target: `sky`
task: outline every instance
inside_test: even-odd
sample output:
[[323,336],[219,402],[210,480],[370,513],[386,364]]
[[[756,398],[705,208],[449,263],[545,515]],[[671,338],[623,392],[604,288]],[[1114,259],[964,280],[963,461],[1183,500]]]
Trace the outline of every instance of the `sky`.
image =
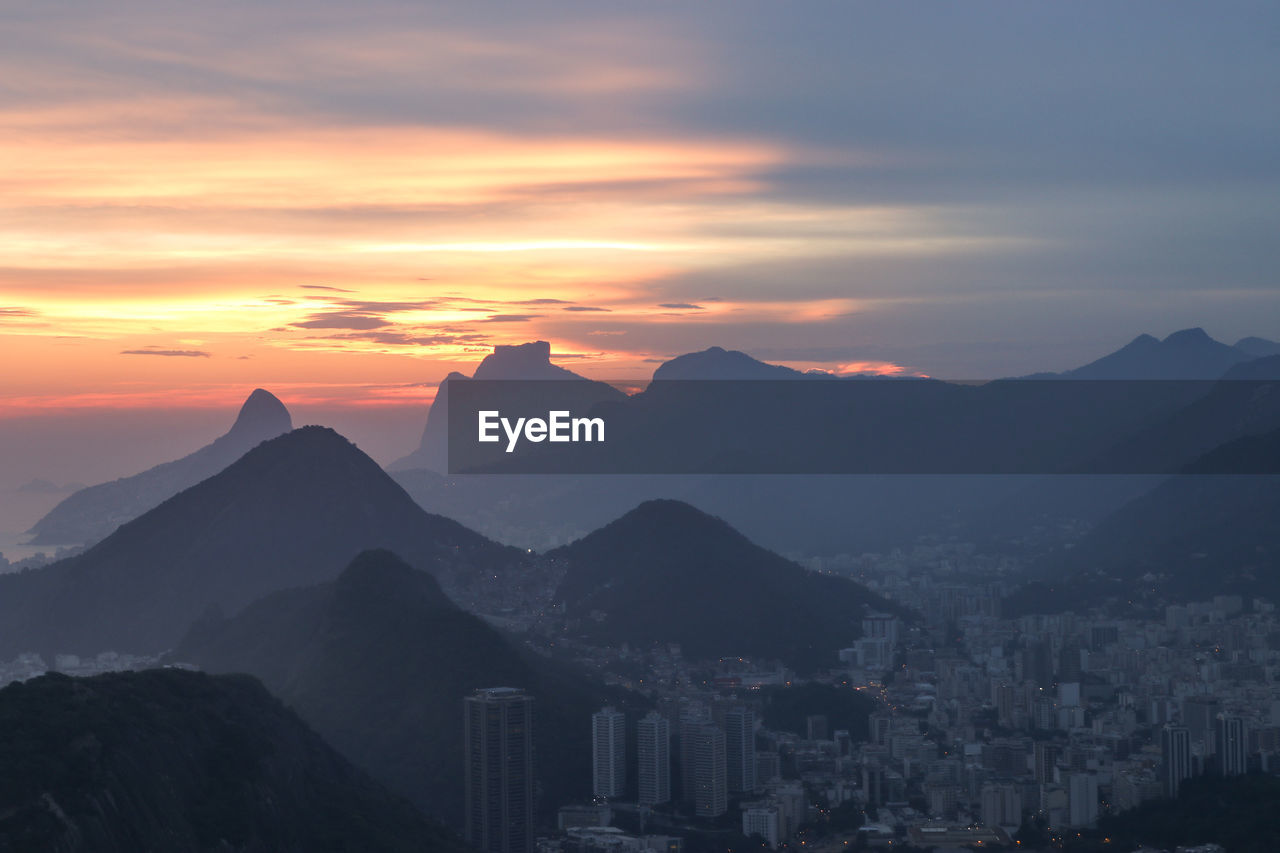
[[[129,410],[205,412],[203,434],[216,435],[252,387],[268,387],[295,410],[348,419],[387,460],[410,450],[437,382],[451,369],[468,371],[496,344],[549,339],[557,362],[597,379],[643,378],[663,359],[716,344],[801,368],[979,378],[1076,367],[1140,335],[1200,326],[1227,343],[1251,334],[1280,339],[1280,109],[1280,7],[1273,3],[767,3],[763,2],[466,4],[417,2],[121,3],[0,3],[0,419],[26,422],[0,431],[12,455],[52,418],[105,423]],[[117,477],[146,453],[119,456]]]

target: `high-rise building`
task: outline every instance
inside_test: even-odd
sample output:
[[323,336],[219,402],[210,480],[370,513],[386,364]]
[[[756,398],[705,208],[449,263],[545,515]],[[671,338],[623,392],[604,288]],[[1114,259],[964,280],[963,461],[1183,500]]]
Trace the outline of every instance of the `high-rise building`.
[[1055,782],[1055,766],[1062,753],[1062,746],[1058,743],[1043,741],[1036,741],[1034,748],[1034,773],[1036,782],[1043,784]]
[[1166,725],[1162,730],[1161,738],[1163,787],[1166,797],[1176,797],[1182,782],[1192,776],[1191,735],[1185,726]]
[[530,853],[534,849],[533,818],[533,698],[518,688],[498,687],[478,690],[464,700],[464,736],[465,836],[467,841],[485,853]]
[[1228,776],[1245,774],[1248,769],[1248,749],[1247,734],[1244,718],[1221,713],[1216,720],[1216,752],[1219,769],[1222,774]]
[[593,792],[595,796],[611,799],[621,798],[625,793],[626,773],[626,762],[625,714],[609,705],[592,715]]
[[711,722],[690,723],[683,736],[688,739],[683,747],[686,756],[692,760],[693,772],[693,799],[696,815],[700,817],[718,817],[727,811],[727,774],[724,731]]
[[637,728],[638,798],[639,805],[650,806],[668,802],[671,798],[671,771],[670,728],[668,720],[657,712],[650,712],[639,723]]
[[684,802],[694,802],[696,784],[695,777],[695,758],[692,750],[693,738],[693,731],[697,726],[710,721],[711,712],[709,707],[701,703],[690,702],[683,705],[680,710],[680,722],[678,731],[677,748],[674,752],[679,768],[679,792],[672,792]]
[[727,710],[724,717],[726,748],[727,785],[729,791],[737,793],[750,792],[755,791],[756,783],[754,713],[751,709],[743,706],[736,706]]
[[1011,783],[989,783],[982,786],[980,797],[982,822],[989,827],[1013,825],[1018,826],[1022,821],[1022,801],[1017,786]]
[[1182,721],[1188,730],[1191,742],[1201,744],[1205,754],[1211,754],[1214,750],[1215,723],[1218,715],[1222,710],[1220,700],[1210,696],[1197,695],[1186,698],[1182,705]]
[[1070,775],[1068,785],[1068,825],[1074,827],[1090,827],[1095,824],[1098,816],[1098,778],[1096,773],[1077,772]]

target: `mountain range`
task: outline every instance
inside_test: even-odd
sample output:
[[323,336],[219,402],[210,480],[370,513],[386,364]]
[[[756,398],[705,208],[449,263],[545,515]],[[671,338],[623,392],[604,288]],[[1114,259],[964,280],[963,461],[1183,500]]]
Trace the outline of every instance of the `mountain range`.
[[1280,354],[1280,343],[1256,337],[1245,338],[1231,346],[1211,338],[1203,329],[1196,327],[1173,332],[1162,340],[1148,334],[1140,335],[1118,350],[1080,367],[1057,374],[1038,374],[1037,378],[1057,377],[1075,379],[1137,380],[1195,380],[1220,378],[1234,365],[1264,356]]
[[410,454],[390,464],[387,469],[394,471],[422,468],[441,473],[448,471],[448,401],[450,384],[469,380],[570,380],[581,383],[581,391],[573,395],[577,410],[584,410],[598,402],[624,398],[623,393],[604,383],[591,381],[565,368],[552,364],[550,357],[550,344],[544,340],[515,345],[497,345],[492,353],[484,358],[470,377],[453,371],[445,377],[430,408],[419,447]]
[[218,473],[259,443],[290,431],[292,424],[290,413],[279,399],[264,389],[256,389],[247,398],[230,430],[210,444],[180,459],[158,465],[135,475],[80,489],[63,500],[31,528],[32,544],[92,544],[104,538],[120,525],[137,517],[178,493]]
[[0,691],[0,851],[57,851],[61,853],[134,853],[146,850],[204,853],[310,853],[321,850],[400,851],[463,851],[469,849],[443,827],[424,818],[409,802],[388,792],[328,746],[293,713],[249,676],[220,676],[170,669],[102,675],[81,680],[53,673]]
[[38,569],[0,576],[0,655],[29,650],[94,653],[106,649],[147,654],[169,649],[210,606],[232,613],[269,591],[332,580],[355,555],[372,547],[390,547],[418,568],[433,572],[451,594],[468,603],[484,597],[490,589],[506,594],[518,585],[507,584],[507,570],[524,562],[523,552],[496,544],[449,519],[424,512],[374,461],[337,433],[323,427],[304,427],[258,445],[223,471],[173,497],[122,527],[86,552]]
[[602,704],[623,702],[623,697],[597,687],[571,668],[531,653],[478,618],[454,606],[433,578],[386,551],[369,551],[358,556],[333,582],[278,592],[257,601],[230,619],[212,617],[196,625],[171,656],[215,672],[247,672],[255,675],[345,755],[427,811],[455,823],[462,812],[462,699],[476,689],[501,685],[525,688],[536,698],[536,765],[544,808],[590,796],[591,746],[588,719]]

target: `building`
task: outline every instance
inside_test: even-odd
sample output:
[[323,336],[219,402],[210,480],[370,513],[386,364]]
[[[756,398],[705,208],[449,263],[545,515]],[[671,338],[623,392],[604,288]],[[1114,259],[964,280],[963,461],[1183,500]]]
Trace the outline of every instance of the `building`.
[[742,817],[742,834],[748,836],[757,835],[764,839],[772,849],[776,849],[783,838],[783,827],[785,823],[781,807],[775,804],[754,804],[743,808]]
[[533,824],[533,699],[521,689],[507,687],[480,689],[464,700],[464,808],[466,841],[485,853],[531,853],[534,847]]
[[1222,710],[1220,701],[1213,697],[1197,695],[1186,698],[1182,705],[1182,721],[1188,730],[1191,743],[1203,745],[1205,755],[1214,751],[1214,736],[1216,719]]
[[980,799],[982,824],[989,827],[1010,826],[1020,826],[1022,822],[1022,801],[1017,786],[1011,783],[997,784],[988,783],[982,787]]
[[1164,794],[1169,797],[1176,797],[1183,781],[1192,776],[1192,764],[1190,732],[1185,726],[1166,725],[1161,733],[1162,771]]
[[1248,771],[1248,741],[1244,718],[1220,713],[1216,721],[1216,753],[1220,772],[1225,776],[1242,775]]
[[726,711],[724,718],[724,726],[726,742],[726,762],[728,791],[736,793],[752,793],[756,788],[755,716],[752,710],[744,706],[736,706]]
[[557,827],[561,832],[574,827],[605,827],[611,825],[613,816],[611,807],[607,804],[593,804],[583,805],[566,805],[558,809],[557,816]]
[[723,730],[710,721],[690,724],[686,729],[684,751],[691,761],[695,814],[699,817],[717,817],[727,812],[727,777],[725,736]]
[[1056,765],[1063,752],[1061,744],[1053,742],[1039,741],[1034,744],[1034,775],[1035,781],[1042,784],[1054,782],[1056,778]]
[[671,770],[670,725],[666,718],[655,712],[650,712],[639,722],[637,730],[638,801],[641,806],[651,806],[668,802],[671,798]]
[[1067,787],[1068,799],[1068,825],[1074,827],[1092,827],[1097,821],[1099,809],[1098,784],[1098,774],[1077,772],[1070,775]]
[[593,792],[595,796],[610,799],[620,798],[625,795],[626,773],[626,736],[625,715],[610,705],[592,715]]

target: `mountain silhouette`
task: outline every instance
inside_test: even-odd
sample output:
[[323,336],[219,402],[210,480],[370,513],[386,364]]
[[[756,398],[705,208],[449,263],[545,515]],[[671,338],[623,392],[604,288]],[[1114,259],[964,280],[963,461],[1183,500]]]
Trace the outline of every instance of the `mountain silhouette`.
[[414,569],[394,554],[381,550],[362,553],[331,583],[275,593],[254,603],[232,619],[208,618],[194,627],[172,656],[215,672],[248,672],[258,677],[336,747],[383,782],[445,820],[456,821],[462,810],[462,699],[477,688],[502,685],[526,688],[537,701],[535,737],[537,770],[546,808],[590,795],[590,714],[611,697],[573,672],[522,649],[480,619],[455,607],[432,577]]
[[[1059,578],[1094,574],[1119,581],[1127,595],[1141,594],[1176,601],[1201,600],[1225,593],[1280,599],[1280,576],[1276,571],[1280,551],[1280,435],[1280,427],[1263,434],[1237,438],[1199,457],[1184,468],[1184,473],[1169,478],[1105,518],[1071,550],[1044,560],[1043,573]],[[1076,590],[1082,604],[1093,603],[1103,587]]]
[[[478,380],[577,380],[583,383],[582,393],[575,396],[576,409],[585,410],[598,401],[621,399],[623,394],[605,383],[591,381],[567,369],[550,363],[550,344],[544,340],[515,345],[496,345],[493,352],[483,359],[470,378]],[[419,447],[412,453],[390,464],[387,470],[400,471],[423,469],[442,473],[448,470],[448,390],[449,384],[469,379],[461,373],[451,372],[441,384],[430,408]]]
[[1250,336],[1237,341],[1234,348],[1250,355],[1255,358],[1280,355],[1280,342],[1270,340],[1254,336]]
[[1074,379],[1176,380],[1218,379],[1233,365],[1254,357],[1250,352],[1214,340],[1200,327],[1174,332],[1161,341],[1148,334],[1141,335],[1120,349],[1081,367],[1068,371],[1058,376]]
[[333,750],[258,682],[247,676],[219,676],[169,669],[76,678],[53,674],[0,689],[0,795],[6,807],[0,814],[0,850],[78,853],[132,853],[143,850],[243,853],[268,850],[307,853],[318,850],[405,851],[461,851],[469,849],[442,827],[426,819],[405,800],[390,793]]
[[653,380],[723,380],[800,379],[812,376],[789,367],[762,362],[742,352],[726,350],[716,345],[705,350],[681,355],[663,363],[654,371]]
[[576,542],[549,552],[548,558],[564,562],[567,570],[556,594],[580,633],[598,644],[680,642],[686,656],[696,659],[743,655],[779,660],[806,671],[836,662],[836,652],[857,638],[864,610],[890,608],[886,601],[851,580],[813,573],[751,542],[723,521],[678,500],[651,500]]
[[277,397],[262,389],[256,389],[247,398],[230,430],[210,444],[178,460],[161,464],[135,475],[80,489],[62,501],[32,527],[32,544],[91,544],[104,538],[120,525],[137,517],[176,494],[217,473],[258,444],[292,430],[290,413]]
[[212,606],[232,612],[263,595],[279,589],[333,579],[355,554],[372,547],[391,547],[416,566],[434,572],[452,594],[469,601],[509,584],[503,567],[520,564],[524,554],[492,542],[449,519],[426,513],[370,458],[337,433],[323,427],[304,427],[261,444],[217,475],[185,491],[124,526],[88,551],[39,569],[0,577],[0,649],[10,654],[26,650],[94,653],[106,649],[143,653],[158,653],[176,642],[195,619]]

